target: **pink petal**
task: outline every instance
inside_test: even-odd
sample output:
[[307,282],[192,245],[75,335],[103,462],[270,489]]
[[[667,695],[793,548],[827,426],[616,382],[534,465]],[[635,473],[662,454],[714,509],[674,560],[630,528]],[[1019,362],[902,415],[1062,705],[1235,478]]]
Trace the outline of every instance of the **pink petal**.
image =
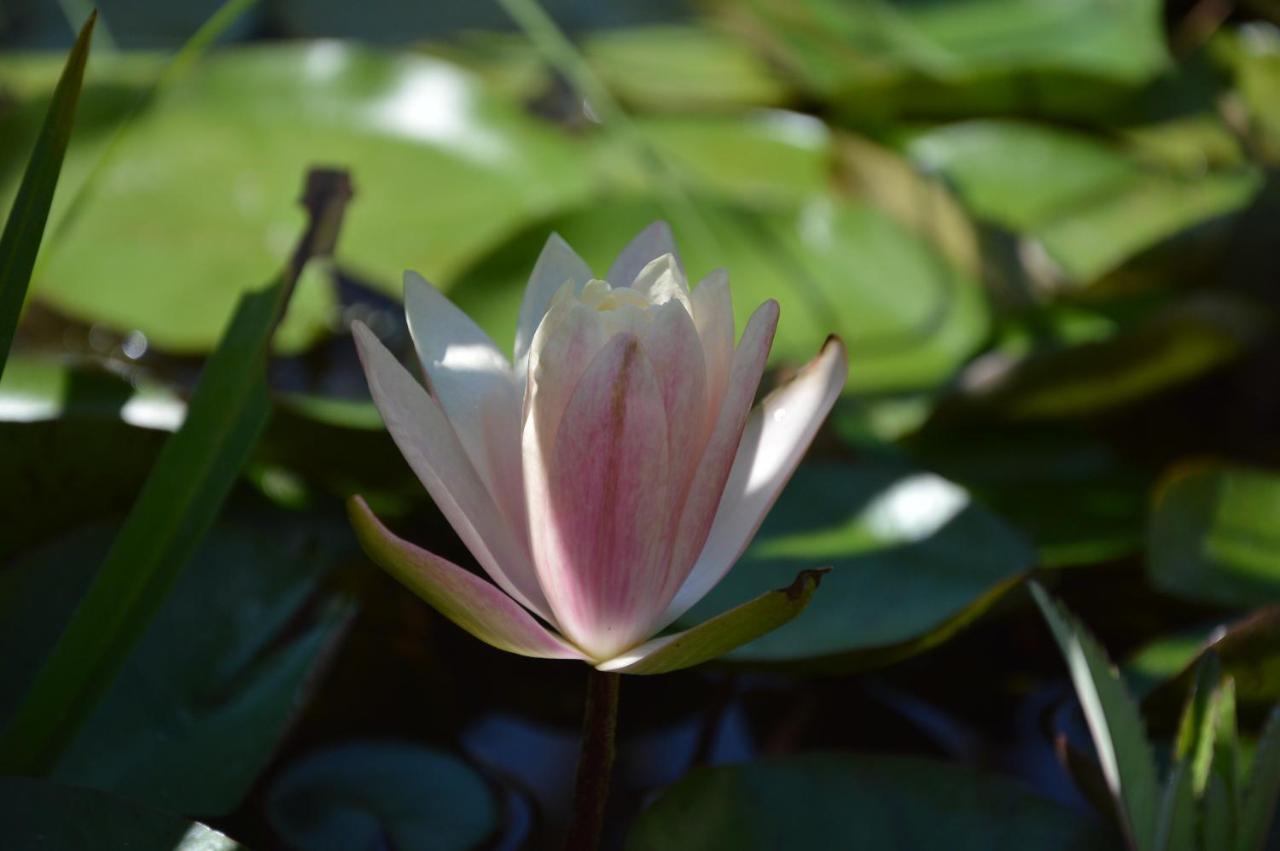
[[787,384],[773,391],[753,413],[747,426],[713,524],[699,558],[662,619],[663,625],[671,622],[688,610],[720,581],[745,550],[806,451],[844,386],[848,368],[845,348],[838,338],[830,337],[820,353]]
[[721,269],[716,269],[706,276],[693,291],[691,298],[694,321],[701,339],[706,361],[707,375],[707,395],[710,412],[718,411],[727,386],[734,353],[734,318],[727,273]]
[[666,222],[657,221],[645,228],[624,248],[610,268],[605,280],[615,286],[630,286],[640,273],[649,263],[665,254],[671,254],[678,262],[679,258],[670,226]]
[[705,360],[700,339],[691,317],[679,301],[673,300],[651,309],[652,315],[639,334],[644,351],[653,366],[660,386],[668,423],[668,454],[672,476],[670,496],[673,511],[678,512],[708,437],[706,373]]
[[497,648],[524,656],[561,659],[585,659],[584,654],[541,625],[523,608],[492,584],[441,557],[401,539],[386,529],[361,498],[356,496],[348,503],[353,525],[368,555],[452,622],[481,640]]
[[550,620],[549,609],[538,583],[529,555],[517,533],[509,526],[469,459],[450,422],[439,406],[364,324],[356,321],[352,330],[373,398],[393,439],[452,527],[488,574],[503,590],[538,614]]
[[476,323],[417,273],[406,272],[404,281],[406,314],[410,332],[428,380],[429,390],[447,416],[469,459],[513,529],[524,530],[526,526],[521,466],[519,417],[521,398],[508,361]]
[[735,354],[725,396],[684,504],[671,558],[672,568],[666,599],[670,600],[681,586],[702,549],[721,499],[766,362],[778,321],[778,304],[771,300],[761,305],[750,318]]
[[519,316],[514,349],[517,378],[522,388],[525,379],[528,355],[536,331],[557,292],[568,282],[573,282],[574,292],[579,291],[593,276],[591,269],[562,237],[554,233],[548,239],[535,265],[525,290]]
[[563,631],[593,657],[606,658],[644,638],[667,602],[660,598],[669,543],[667,484],[667,425],[659,381],[639,341],[631,334],[618,334],[600,351],[575,388],[555,438],[549,478],[548,558],[537,560],[541,582]]

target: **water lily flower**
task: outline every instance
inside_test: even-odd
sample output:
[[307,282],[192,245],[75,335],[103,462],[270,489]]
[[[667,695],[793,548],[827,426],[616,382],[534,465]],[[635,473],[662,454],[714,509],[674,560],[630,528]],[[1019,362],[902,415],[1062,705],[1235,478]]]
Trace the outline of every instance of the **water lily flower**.
[[369,555],[466,631],[496,647],[526,656],[585,660],[604,672],[653,673],[706,661],[779,625],[802,610],[819,577],[808,571],[791,588],[767,594],[691,629],[656,638],[718,583],[744,551],[843,388],[847,367],[843,345],[833,336],[797,375],[752,408],[780,315],[772,299],[753,312],[737,344],[727,275],[716,270],[690,290],[667,225],[656,222],[627,245],[601,280],[561,237],[552,235],[534,267],[520,310],[512,363],[474,322],[424,279],[410,271],[404,280],[408,326],[425,374],[425,389],[362,323],[354,323],[354,334],[372,396],[392,437],[440,509],[491,581],[392,535],[358,496],[349,503],[353,523]]

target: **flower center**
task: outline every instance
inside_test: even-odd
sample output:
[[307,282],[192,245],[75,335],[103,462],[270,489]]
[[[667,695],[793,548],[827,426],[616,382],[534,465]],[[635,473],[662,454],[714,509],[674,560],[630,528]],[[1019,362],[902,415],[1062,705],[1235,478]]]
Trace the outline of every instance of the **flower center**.
[[614,288],[607,281],[592,279],[585,285],[578,298],[582,303],[600,312],[615,311],[625,306],[646,309],[651,306],[649,299],[642,293],[627,287]]

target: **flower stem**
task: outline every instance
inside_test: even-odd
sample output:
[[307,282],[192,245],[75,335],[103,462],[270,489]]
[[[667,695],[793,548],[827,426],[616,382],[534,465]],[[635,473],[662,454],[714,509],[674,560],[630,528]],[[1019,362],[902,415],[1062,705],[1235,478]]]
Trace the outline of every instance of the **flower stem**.
[[614,760],[620,674],[600,672],[592,668],[588,673],[582,740],[576,779],[572,817],[566,845],[567,851],[595,851],[599,847]]

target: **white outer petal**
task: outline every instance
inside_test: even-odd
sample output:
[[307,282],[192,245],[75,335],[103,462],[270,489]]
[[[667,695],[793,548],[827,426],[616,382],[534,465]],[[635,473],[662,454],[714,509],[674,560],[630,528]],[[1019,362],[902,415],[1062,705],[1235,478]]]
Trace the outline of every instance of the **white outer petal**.
[[471,463],[448,419],[437,403],[362,322],[354,322],[352,330],[374,401],[391,436],[448,521],[489,576],[509,595],[548,621],[552,620],[527,550],[496,506],[488,490]]
[[541,251],[525,290],[519,316],[514,346],[515,372],[521,393],[526,379],[528,354],[532,346],[535,333],[555,295],[566,282],[573,281],[573,292],[580,292],[582,288],[593,276],[591,269],[563,238],[553,232]]
[[661,620],[664,626],[676,620],[711,590],[741,556],[795,469],[844,386],[847,373],[847,354],[839,338],[831,337],[818,355],[787,384],[771,393],[751,414],[707,540],[695,565]]
[[672,254],[679,265],[679,256],[670,226],[665,221],[656,221],[643,230],[623,249],[609,269],[606,280],[614,286],[630,286],[648,263],[666,254]]
[[523,501],[519,424],[521,397],[509,363],[482,328],[419,274],[408,270],[404,277],[405,308],[408,325],[432,395],[443,410],[474,467],[514,529],[520,530],[520,540],[525,541],[526,514]]
[[725,393],[731,369],[735,346],[735,328],[732,303],[727,274],[722,268],[711,271],[693,290],[691,298],[694,321],[703,345],[707,371],[707,394],[709,415],[718,410]]

